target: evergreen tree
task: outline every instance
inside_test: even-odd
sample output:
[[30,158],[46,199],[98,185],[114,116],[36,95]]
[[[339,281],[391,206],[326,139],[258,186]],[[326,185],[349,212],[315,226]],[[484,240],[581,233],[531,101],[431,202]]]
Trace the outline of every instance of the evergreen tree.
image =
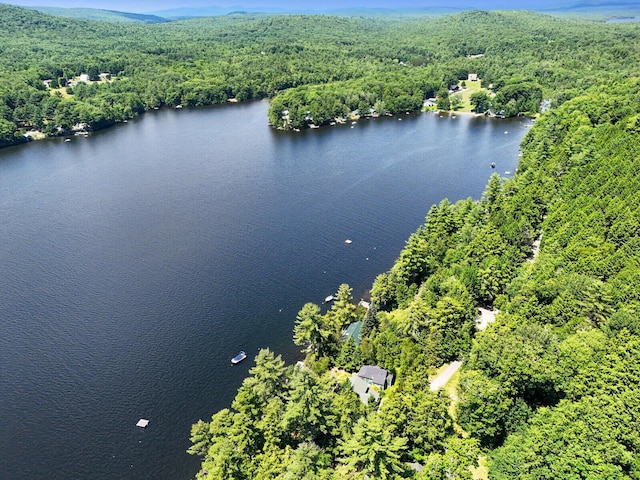
[[382,420],[377,414],[373,413],[367,418],[360,418],[354,429],[354,435],[343,443],[341,450],[343,455],[340,461],[344,464],[346,472],[354,478],[364,479],[368,477],[383,480],[388,480],[403,477],[406,471],[401,459],[402,454],[406,450],[407,438],[393,437],[385,427]]
[[378,313],[377,308],[374,302],[371,302],[365,316],[362,327],[360,333],[361,338],[368,338],[372,331],[378,327],[379,322],[378,317]]
[[327,314],[328,322],[333,328],[335,333],[341,334],[342,330],[356,319],[356,307],[353,302],[352,289],[346,284],[341,284],[337,292],[336,297],[330,310]]
[[312,303],[306,303],[297,315],[294,330],[294,336],[293,340],[296,345],[304,347],[303,352],[308,351],[321,357],[331,352],[331,344],[334,331],[327,325],[325,318],[321,315],[319,306]]

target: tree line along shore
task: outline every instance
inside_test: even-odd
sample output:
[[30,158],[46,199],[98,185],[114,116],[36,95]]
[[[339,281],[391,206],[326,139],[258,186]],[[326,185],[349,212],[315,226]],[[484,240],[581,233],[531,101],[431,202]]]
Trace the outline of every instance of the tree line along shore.
[[437,99],[437,108],[455,110],[461,106],[449,88],[471,78],[479,78],[483,88],[490,86],[495,96],[483,97],[479,91],[472,107],[478,112],[490,111],[508,116],[539,112],[542,98],[555,106],[594,85],[630,75],[638,61],[636,24],[610,24],[561,19],[529,12],[494,12],[474,11],[448,16],[335,17],[318,15],[232,15],[146,25],[76,20],[0,4],[0,147],[25,141],[29,131],[54,136],[104,128],[150,110],[164,107],[197,106],[265,98],[272,100],[268,119],[275,127],[296,129],[327,124],[356,112],[360,115],[400,113],[420,110],[428,99]]

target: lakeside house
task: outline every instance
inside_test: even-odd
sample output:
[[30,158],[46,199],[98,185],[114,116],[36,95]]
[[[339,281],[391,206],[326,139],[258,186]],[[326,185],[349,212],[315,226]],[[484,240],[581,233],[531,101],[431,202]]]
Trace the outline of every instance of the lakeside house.
[[426,107],[435,107],[437,104],[437,98],[433,97],[432,97],[425,100],[423,105]]
[[368,403],[370,397],[377,401],[379,400],[382,391],[390,386],[393,380],[393,374],[378,366],[365,365],[360,368],[359,373],[352,375],[349,379],[355,393],[357,393],[360,399],[364,404]]

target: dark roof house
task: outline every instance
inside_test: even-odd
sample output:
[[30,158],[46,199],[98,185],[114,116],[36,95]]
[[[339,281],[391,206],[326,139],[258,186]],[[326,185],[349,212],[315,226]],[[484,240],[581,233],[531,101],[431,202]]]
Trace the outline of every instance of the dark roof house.
[[357,375],[353,375],[349,378],[354,392],[358,394],[361,400],[364,404],[368,403],[370,397],[373,397],[376,401],[379,400],[381,391],[390,386],[393,380],[393,374],[390,373],[378,366],[364,365],[360,370]]
[[379,386],[382,389],[386,388],[392,384],[393,378],[393,374],[390,373],[378,366],[364,365],[360,370],[357,375],[362,378],[370,384]]

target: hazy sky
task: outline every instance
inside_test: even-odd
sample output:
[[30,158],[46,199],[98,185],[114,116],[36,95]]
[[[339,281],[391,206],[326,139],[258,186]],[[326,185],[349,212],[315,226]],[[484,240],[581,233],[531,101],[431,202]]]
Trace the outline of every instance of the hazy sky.
[[46,6],[98,8],[134,12],[149,12],[172,8],[184,7],[215,6],[228,7],[235,6],[248,8],[271,7],[279,7],[289,9],[312,9],[322,10],[332,8],[357,7],[393,8],[412,7],[439,7],[523,9],[537,9],[574,2],[570,0],[427,0],[322,0],[317,2],[296,0],[148,0],[11,0],[2,2],[26,6]]

